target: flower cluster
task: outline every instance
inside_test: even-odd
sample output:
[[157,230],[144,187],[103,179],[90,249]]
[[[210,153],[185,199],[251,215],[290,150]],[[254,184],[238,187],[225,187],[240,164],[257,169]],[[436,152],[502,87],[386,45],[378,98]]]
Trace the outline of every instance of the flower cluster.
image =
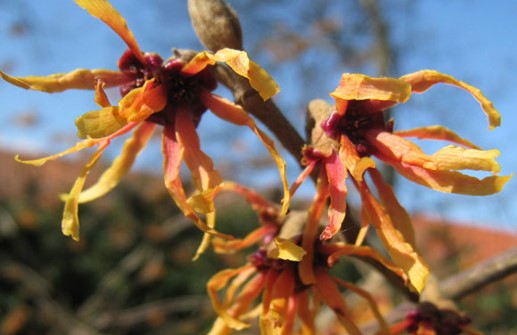
[[[343,74],[338,86],[330,95],[336,102],[332,105],[322,100],[313,100],[309,106],[311,125],[308,142],[302,149],[304,170],[289,189],[283,160],[275,148],[275,144],[256,124],[254,120],[241,106],[213,93],[219,83],[213,71],[215,66],[224,66],[245,80],[266,101],[278,92],[278,87],[266,71],[250,60],[244,51],[226,48],[187,55],[179,53],[165,60],[160,55],[142,51],[121,15],[105,0],[75,0],[78,5],[106,24],[121,37],[128,47],[118,61],[119,70],[83,69],[41,77],[14,77],[0,71],[1,79],[19,87],[52,93],[73,89],[94,90],[99,109],[85,113],[76,119],[77,134],[82,140],[71,148],[51,156],[32,160],[16,159],[23,163],[39,166],[57,158],[89,148],[97,147],[68,194],[64,195],[63,233],[79,240],[78,205],[96,199],[111,191],[128,172],[158,126],[162,128],[163,173],[165,185],[176,205],[205,234],[196,257],[212,244],[217,253],[233,253],[254,246],[246,264],[238,268],[223,270],[212,277],[206,287],[218,316],[209,334],[223,334],[247,328],[257,316],[262,334],[315,334],[317,313],[325,304],[333,311],[341,325],[351,334],[361,334],[357,321],[352,316],[342,291],[349,291],[366,299],[382,333],[391,332],[372,296],[365,290],[332,274],[331,269],[339,258],[349,256],[365,260],[415,295],[423,292],[429,273],[428,266],[419,253],[410,216],[399,202],[394,191],[376,168],[376,159],[393,167],[395,171],[409,180],[437,191],[470,195],[486,195],[499,192],[511,176],[499,176],[498,150],[483,150],[446,127],[436,125],[409,130],[395,130],[395,121],[385,119],[385,110],[409,100],[413,93],[421,93],[440,83],[452,85],[467,91],[479,102],[491,129],[500,125],[500,116],[491,103],[479,90],[450,76],[431,70],[423,70],[397,78],[375,78],[360,74]],[[279,169],[284,196],[281,205],[273,204],[251,189],[223,179],[215,168],[212,159],[202,151],[197,127],[208,110],[224,121],[249,128],[266,147]],[[215,196],[222,191],[234,191],[245,197],[259,217],[260,226],[241,239],[236,239],[215,230]],[[404,323],[404,329],[416,334],[434,334],[446,328],[449,335],[467,328],[467,320],[447,312],[422,308]],[[131,132],[119,155],[93,186],[84,190],[85,179],[112,141]],[[351,242],[340,238],[340,231],[347,229],[347,197],[350,184],[356,189],[361,199],[359,234]],[[298,188],[310,175],[316,182],[316,191],[309,209],[288,212],[290,201]],[[433,154],[427,154],[408,138],[442,140],[448,144]],[[188,194],[180,178],[180,168],[183,162],[191,173],[195,192]],[[366,234],[372,225],[385,250],[378,250],[366,244]],[[105,91],[108,87],[119,87],[121,98],[116,105],[111,103]],[[196,25],[210,40],[215,38],[202,22],[208,17],[204,10]],[[481,179],[461,172],[465,170],[486,172],[492,174]],[[240,46],[239,32],[233,40]]]
[[[23,160],[16,158],[21,162],[39,166],[51,160],[95,146],[99,147],[85,165],[70,192],[63,197],[65,202],[62,226],[63,233],[79,240],[78,205],[101,197],[115,187],[131,167],[140,151],[145,147],[157,125],[163,126],[163,165],[165,184],[172,197],[185,216],[189,217],[203,232],[223,236],[213,228],[213,223],[207,225],[197,213],[209,215],[213,210],[210,194],[222,183],[222,179],[215,168],[211,158],[202,151],[196,128],[204,112],[208,109],[221,119],[236,125],[249,127],[269,150],[279,169],[285,192],[283,212],[286,212],[289,204],[284,162],[277,152],[273,141],[257,127],[254,121],[240,106],[212,93],[218,85],[209,67],[221,61],[229,66],[234,72],[246,78],[265,100],[278,92],[278,86],[263,69],[247,58],[246,52],[230,49],[221,49],[214,54],[204,51],[187,61],[178,56],[165,60],[155,53],[143,53],[122,16],[105,0],[76,0],[76,2],[93,16],[100,19],[119,35],[129,48],[118,61],[119,71],[78,69],[69,73],[56,74],[45,77],[12,77],[0,71],[1,78],[19,87],[52,93],[72,89],[95,89],[95,101],[102,109],[89,112],[77,118],[76,123],[79,137],[84,139],[73,147],[58,154],[35,160]],[[95,185],[83,191],[86,178],[112,140],[132,131],[132,135],[125,143],[120,155],[103,174]],[[196,194],[188,198],[178,172],[183,161],[191,172]],[[110,103],[103,88],[118,86],[123,97],[115,107]]]

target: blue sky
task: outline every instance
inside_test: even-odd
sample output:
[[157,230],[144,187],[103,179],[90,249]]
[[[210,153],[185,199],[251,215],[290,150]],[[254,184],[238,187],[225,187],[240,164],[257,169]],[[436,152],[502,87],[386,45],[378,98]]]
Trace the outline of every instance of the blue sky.
[[[408,103],[395,111],[398,127],[402,128],[441,123],[459,131],[461,135],[473,140],[484,148],[500,148],[501,175],[515,172],[517,165],[514,144],[517,119],[517,97],[514,93],[517,82],[515,71],[517,60],[517,26],[515,22],[517,2],[509,0],[493,1],[477,1],[457,0],[451,2],[421,1],[413,3],[407,12],[398,13],[399,19],[392,22],[391,31],[399,58],[398,73],[402,74],[425,68],[430,68],[451,74],[478,87],[491,99],[502,114],[503,126],[489,133],[486,120],[477,103],[467,94],[457,89],[444,86],[434,88],[425,94],[416,96]],[[125,48],[124,44],[109,28],[91,17],[71,0],[30,1],[26,0],[0,0],[0,67],[14,75],[41,75],[69,71],[76,68],[115,68],[117,59]],[[36,92],[29,92],[0,83],[1,110],[0,117],[0,146],[10,148],[18,152],[54,152],[74,143],[73,121],[78,115],[95,108],[91,93],[74,91],[52,95]],[[469,222],[480,222],[517,232],[517,220],[516,181],[511,180],[501,194],[482,198],[438,194],[425,188],[402,181],[397,186],[399,196],[404,205],[414,211],[431,211],[436,214]],[[112,0],[113,4],[125,17],[143,49],[155,51],[163,55],[170,54],[171,45],[181,48],[200,48],[189,23],[185,1],[151,0],[146,7],[136,7],[134,1]],[[276,74],[275,69],[268,69],[279,83],[283,91],[277,98],[280,105],[294,99],[289,90],[293,79],[284,73]],[[12,124],[16,116],[36,112],[39,118],[38,126],[33,128]],[[340,71],[328,74],[329,82],[321,86],[322,92],[313,92],[317,97],[328,98],[328,92],[338,83]],[[146,166],[160,158],[158,145],[147,154],[139,166]],[[208,119],[203,126],[205,131],[216,137],[225,133],[210,126],[212,120]],[[291,160],[290,181],[299,172]],[[245,32],[256,28],[243,23]],[[236,8],[246,5],[235,0]],[[295,122],[302,118],[290,115]]]

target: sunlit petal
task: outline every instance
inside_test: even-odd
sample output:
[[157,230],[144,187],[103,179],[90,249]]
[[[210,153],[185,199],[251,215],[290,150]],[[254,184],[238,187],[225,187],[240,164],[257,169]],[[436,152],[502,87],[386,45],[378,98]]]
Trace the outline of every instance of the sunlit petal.
[[75,0],[77,4],[87,11],[91,15],[101,20],[117,33],[124,41],[135,56],[144,64],[146,64],[146,62],[142,55],[140,48],[131,30],[129,29],[125,20],[119,12],[106,0]]
[[500,125],[501,121],[501,116],[494,107],[491,101],[486,98],[480,90],[462,81],[460,81],[451,76],[432,70],[423,70],[406,75],[400,78],[402,80],[410,84],[412,91],[420,93],[425,91],[436,84],[441,83],[447,84],[459,87],[467,91],[479,102],[489,121],[489,128],[492,129]]
[[395,227],[403,236],[405,241],[411,244],[414,249],[416,250],[415,234],[411,218],[406,210],[401,205],[396,197],[392,187],[384,181],[380,172],[374,168],[369,171],[373,182],[378,191],[379,197],[384,205],[390,216]]
[[59,73],[46,76],[35,76],[17,77],[9,76],[0,70],[0,77],[6,81],[16,86],[26,89],[41,91],[49,93],[53,93],[60,92],[71,89],[78,89],[91,90],[95,89],[95,84],[97,80],[103,81],[107,87],[111,87],[121,85],[129,80],[123,73],[116,71],[98,69],[94,70],[78,69],[68,73]]
[[83,167],[79,176],[76,180],[69,194],[66,195],[62,221],[62,231],[65,236],[71,236],[74,240],[79,241],[79,223],[78,212],[79,196],[86,180],[88,174],[98,161],[109,144],[109,140],[104,140],[100,145],[97,151],[92,156],[88,162]]
[[344,100],[370,100],[387,101],[395,103],[401,103],[407,101],[411,94],[411,86],[402,80],[391,78],[375,78],[360,74],[352,74],[346,73],[342,75],[338,88],[329,95],[337,99]]
[[124,118],[120,116],[118,107],[109,106],[98,110],[87,112],[76,119],[75,124],[77,128],[77,136],[80,138],[100,138],[108,136],[125,126],[127,122]]
[[101,142],[103,139],[89,139],[79,142],[73,147],[56,154],[42,158],[30,160],[24,160],[20,159],[18,155],[14,158],[21,163],[28,164],[36,166],[40,166],[46,163],[46,162],[54,160],[69,154],[77,152],[93,146]]
[[145,82],[143,87],[137,88],[130,91],[119,103],[119,114],[125,119],[130,122],[140,122],[145,120],[150,116],[155,113],[162,111],[165,107],[167,103],[167,96],[164,85],[159,85],[153,80],[149,80]]
[[395,264],[401,267],[407,274],[412,287],[418,292],[422,292],[429,275],[428,267],[422,257],[416,252],[411,244],[404,240],[404,236],[394,225],[392,219],[387,211],[374,197],[366,184],[363,182],[356,187],[360,190],[363,203],[363,211],[372,223],[376,230],[377,234],[383,243]]
[[185,216],[191,219],[198,228],[204,232],[209,233],[224,238],[232,238],[231,236],[219,233],[214,229],[208,226],[193,210],[187,203],[187,197],[181,180],[179,171],[181,166],[184,149],[176,140],[174,128],[170,127],[165,127],[164,131],[162,152],[164,157],[164,181],[167,189],[176,204]]
[[237,125],[248,126],[265,146],[274,160],[280,173],[284,193],[284,197],[282,201],[282,206],[281,215],[286,214],[290,204],[290,195],[286,172],[286,164],[276,149],[273,140],[258,128],[254,120],[239,106],[225,99],[215,95],[206,93],[202,95],[203,103],[216,115],[222,119]]
[[106,194],[119,184],[120,180],[127,174],[141,150],[145,147],[155,128],[155,125],[151,123],[143,123],[124,144],[121,154],[113,160],[112,164],[101,176],[95,184],[81,193],[79,197],[79,203],[85,203],[98,198]]
[[289,240],[282,239],[277,237],[274,241],[276,247],[271,250],[273,252],[268,252],[268,257],[271,258],[280,259],[297,262],[301,261],[307,252],[301,247]]
[[250,60],[247,55],[246,52],[227,48],[219,50],[214,54],[204,51],[198,54],[187,64],[182,69],[182,73],[189,75],[193,75],[198,73],[204,69],[207,65],[212,65],[216,62],[222,62],[227,64],[233,71],[249,80],[251,86],[259,93],[263,100],[267,100],[278,92],[279,88],[275,81],[271,78],[269,74],[257,64]]
[[476,149],[481,149],[473,143],[464,138],[461,137],[451,130],[443,126],[437,125],[433,126],[421,127],[407,130],[403,130],[395,131],[394,134],[403,137],[415,137],[421,139],[428,139],[448,141],[454,143],[462,145],[469,148]]

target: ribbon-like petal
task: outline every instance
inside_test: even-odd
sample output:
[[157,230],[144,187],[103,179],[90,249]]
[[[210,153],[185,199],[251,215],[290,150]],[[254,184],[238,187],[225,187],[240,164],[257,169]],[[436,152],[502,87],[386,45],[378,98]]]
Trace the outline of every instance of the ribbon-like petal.
[[480,104],[485,114],[487,115],[489,123],[489,128],[492,129],[499,126],[501,122],[501,117],[498,111],[494,107],[491,101],[487,99],[479,89],[455,78],[449,75],[432,70],[422,70],[400,77],[400,79],[410,84],[413,92],[420,93],[439,83],[452,85],[463,89],[470,93]]
[[105,23],[121,37],[135,56],[144,64],[146,63],[141,50],[133,34],[127,25],[127,23],[121,14],[106,0],[74,0],[78,5],[84,9],[91,15],[99,19]]
[[449,142],[459,144],[468,148],[475,149],[480,149],[478,146],[466,139],[461,137],[457,134],[451,130],[443,126],[438,125],[429,126],[416,128],[405,130],[399,130],[394,132],[394,134],[403,137],[414,137],[420,139],[427,139],[448,141]]
[[119,71],[115,71],[99,69],[92,70],[82,69],[77,69],[68,73],[59,73],[46,76],[36,76],[16,77],[8,75],[0,70],[0,77],[11,84],[21,88],[46,92],[51,93],[61,92],[66,90],[73,89],[91,90],[95,89],[95,83],[99,80],[103,81],[107,87],[111,87],[120,85],[128,81],[128,77]]
[[199,53],[188,63],[182,68],[181,72],[186,75],[194,75],[200,72],[208,65],[213,65],[217,62],[222,62],[227,64],[233,71],[247,79],[252,87],[259,93],[263,100],[267,100],[274,95],[279,92],[279,87],[266,71],[257,64],[250,60],[246,52],[227,48],[216,51],[215,54],[205,51]]

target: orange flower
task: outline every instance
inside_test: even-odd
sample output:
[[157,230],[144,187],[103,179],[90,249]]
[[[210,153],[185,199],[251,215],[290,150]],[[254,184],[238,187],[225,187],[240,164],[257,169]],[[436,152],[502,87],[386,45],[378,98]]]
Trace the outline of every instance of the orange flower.
[[[397,79],[389,78],[373,78],[359,74],[344,74],[338,87],[331,95],[336,99],[335,109],[321,101],[315,101],[310,105],[315,123],[312,133],[312,143],[304,148],[304,162],[307,166],[291,189],[291,196],[313,170],[318,166],[317,191],[309,223],[305,230],[303,248],[310,253],[320,217],[326,202],[330,198],[328,210],[329,223],[320,235],[321,240],[329,239],[339,231],[346,214],[347,179],[349,174],[362,199],[361,230],[355,244],[361,245],[370,223],[374,226],[378,235],[394,262],[406,271],[413,288],[420,293],[429,274],[426,264],[416,251],[413,228],[409,216],[396,198],[391,187],[384,182],[371,157],[374,156],[391,165],[400,173],[411,180],[439,191],[478,195],[492,194],[499,191],[511,177],[495,175],[501,169],[495,159],[500,153],[496,150],[483,151],[445,127],[439,126],[426,127],[407,131],[393,132],[393,121],[385,122],[382,111],[394,105],[408,100],[412,92],[423,92],[436,83],[446,83],[460,87],[471,93],[480,103],[489,120],[490,128],[500,125],[500,115],[481,92],[469,85],[436,71],[424,70]],[[449,145],[432,155],[427,155],[416,145],[404,138],[413,136],[426,139],[445,140],[462,146]],[[480,179],[457,172],[464,169],[490,171],[494,175]],[[366,172],[377,190],[378,198],[374,195],[365,179]],[[306,270],[305,283],[315,282],[314,274]]]
[[[214,249],[220,253],[233,253],[258,243],[258,249],[249,256],[247,264],[239,268],[220,271],[209,280],[207,286],[214,308],[219,316],[209,334],[228,334],[233,330],[241,330],[250,326],[249,321],[258,316],[262,334],[291,334],[295,333],[310,334],[317,334],[315,319],[323,303],[329,306],[335,313],[338,320],[350,334],[361,334],[358,326],[350,316],[349,308],[343,296],[342,289],[349,290],[365,298],[384,332],[388,333],[388,327],[381,315],[373,298],[365,291],[353,284],[333,276],[329,272],[331,268],[341,256],[353,256],[368,259],[399,279],[402,284],[407,284],[408,279],[403,270],[386,259],[370,247],[349,245],[337,242],[317,241],[309,252],[300,247],[303,243],[303,232],[308,222],[306,212],[292,212],[285,216],[280,216],[278,208],[270,204],[252,191],[237,185],[224,184],[224,188],[244,194],[259,216],[261,226],[241,240],[228,240],[214,239]],[[304,283],[306,259],[310,259],[310,271],[316,280],[310,283]],[[257,298],[261,303],[256,303]]]
[[[253,119],[239,106],[212,93],[218,84],[208,67],[222,61],[240,75],[248,79],[252,87],[258,91],[265,101],[278,92],[278,86],[263,69],[248,59],[246,52],[229,49],[220,50],[214,54],[207,52],[198,53],[188,62],[174,57],[165,61],[155,53],[143,53],[122,16],[105,0],[75,0],[79,5],[113,29],[124,41],[129,48],[118,61],[120,71],[79,69],[68,73],[62,73],[44,77],[12,77],[0,71],[0,76],[9,83],[23,88],[53,93],[71,89],[95,89],[95,101],[102,109],[88,112],[75,120],[79,137],[84,139],[73,147],[58,154],[35,160],[17,160],[21,162],[38,166],[62,156],[95,146],[97,150],[83,168],[70,193],[64,196],[65,204],[62,226],[64,234],[79,240],[78,204],[99,198],[114,188],[129,170],[137,156],[147,143],[157,124],[163,126],[163,145],[165,185],[181,211],[188,217],[204,232],[221,235],[213,229],[213,220],[207,225],[196,212],[209,215],[214,211],[211,194],[222,183],[222,179],[214,168],[212,160],[201,150],[196,128],[204,112],[209,109],[220,118],[236,125],[249,127],[264,144],[274,159],[280,171],[285,192],[283,212],[286,212],[289,203],[285,173],[285,163],[276,151],[273,141],[257,127]],[[112,140],[131,131],[133,135],[126,141],[121,154],[103,174],[95,185],[83,191],[86,176],[97,162]],[[197,191],[195,197],[187,198],[178,172],[183,161],[192,173],[192,179]],[[104,91],[104,87],[119,86],[123,97],[115,107],[111,105]]]

